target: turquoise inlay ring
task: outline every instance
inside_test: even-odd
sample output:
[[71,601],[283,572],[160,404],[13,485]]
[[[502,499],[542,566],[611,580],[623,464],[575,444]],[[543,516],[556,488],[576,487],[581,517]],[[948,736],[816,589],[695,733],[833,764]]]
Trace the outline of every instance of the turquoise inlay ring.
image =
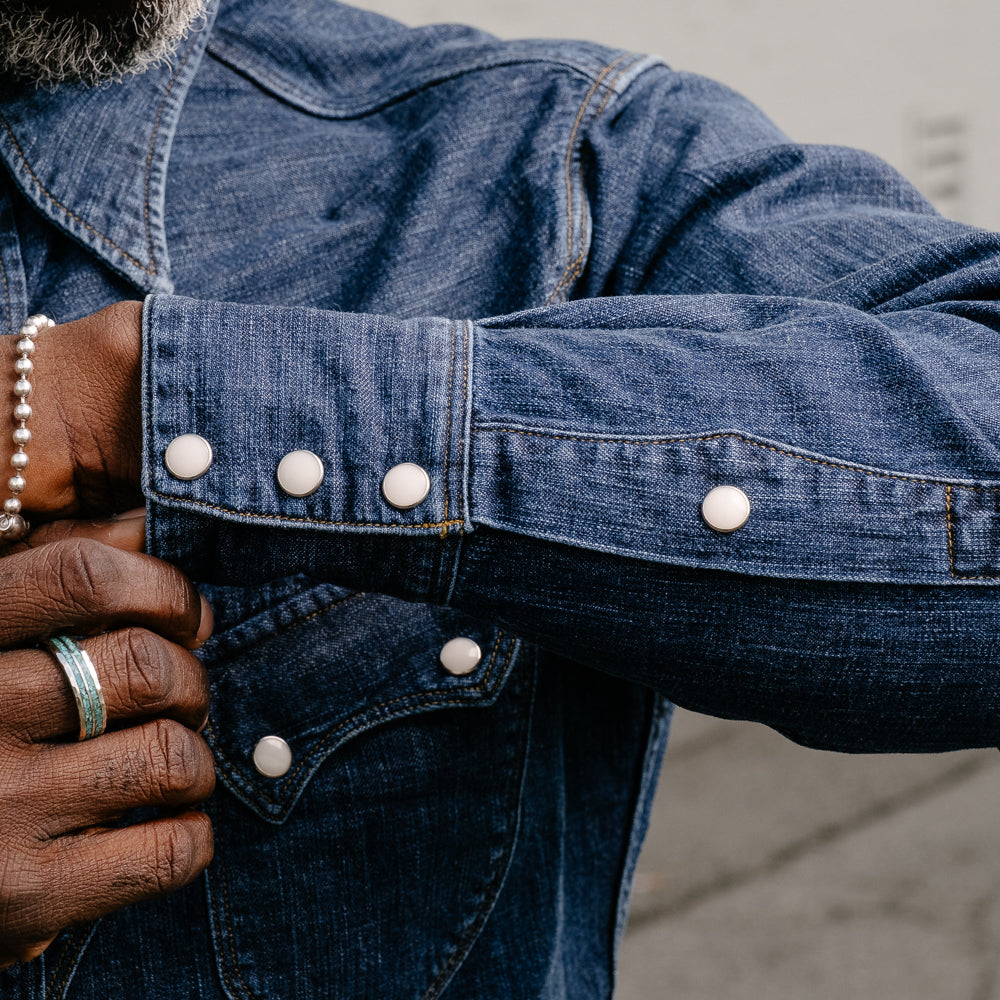
[[104,696],[96,670],[87,652],[72,637],[61,635],[45,640],[44,644],[54,656],[64,670],[73,694],[80,720],[79,740],[85,740],[101,735],[105,730],[107,722],[107,711]]

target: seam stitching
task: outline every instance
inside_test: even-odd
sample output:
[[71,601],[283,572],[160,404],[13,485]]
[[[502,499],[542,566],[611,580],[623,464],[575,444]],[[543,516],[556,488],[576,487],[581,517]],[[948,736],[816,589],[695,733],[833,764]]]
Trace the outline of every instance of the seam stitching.
[[[585,267],[587,254],[587,232],[590,221],[589,212],[589,204],[585,196],[582,198],[581,215],[581,233],[580,252],[563,277],[562,290],[566,291],[576,282]],[[641,57],[620,68],[614,78],[607,86],[605,97],[593,117],[595,121],[601,115],[615,91],[614,89],[621,77],[640,61]],[[584,191],[585,186],[584,167],[582,159],[578,170],[580,190]],[[557,285],[556,293],[560,290]]]
[[[493,428],[480,425],[478,429],[481,433],[498,433],[595,443],[628,444],[639,446],[659,445],[732,439],[794,459],[839,470],[855,472],[874,478],[880,478],[931,485],[948,485],[941,481],[902,474],[866,469],[846,463],[839,463],[803,455],[752,439],[740,434],[727,432],[702,436],[681,436],[650,440],[637,440],[625,437],[571,435],[542,431],[531,431],[509,428]],[[1000,486],[995,487],[953,483],[950,488],[974,491],[1000,492]]]
[[186,63],[193,49],[189,46],[188,52],[178,66],[170,80],[157,114],[155,127],[152,134],[145,181],[144,208],[148,246],[150,253],[150,265],[145,265],[123,249],[107,236],[73,212],[48,191],[30,165],[24,152],[7,120],[0,113],[0,123],[10,140],[24,168],[37,188],[51,204],[89,231],[131,263],[144,272],[153,276],[159,276],[153,256],[148,204],[149,172],[163,108],[181,70]]
[[[589,207],[585,196],[582,201],[581,218],[581,242],[579,255],[572,260],[572,229],[570,233],[569,248],[570,261],[566,270],[546,304],[551,304],[562,291],[569,288],[579,277],[585,265],[587,250],[586,234],[589,221]],[[615,76],[607,86],[605,95],[602,102],[593,116],[595,120],[603,113],[611,98],[615,93],[615,88],[622,76],[644,59],[640,56],[620,68]],[[578,172],[581,192],[585,186],[584,168],[581,160]],[[607,67],[607,72],[626,56],[622,55]],[[584,109],[594,91],[593,87],[584,105]],[[570,216],[572,217],[572,198],[570,197]],[[571,149],[576,137],[574,129],[574,137],[571,141]],[[567,175],[570,168],[567,162]],[[600,76],[595,85],[600,83]],[[577,126],[581,123],[578,117]]]
[[960,575],[956,570],[955,553],[953,539],[953,526],[952,485],[947,485],[946,490],[946,510],[950,572],[951,577],[956,580],[963,581],[995,580],[1000,579],[1000,575],[993,574],[971,575]]
[[[562,276],[546,302],[546,306],[552,303],[569,283],[571,273],[578,265],[573,256],[573,241],[576,229],[575,220],[573,216],[573,182],[572,159],[578,133],[587,108],[596,92],[607,75],[627,56],[623,53],[612,62],[604,67],[592,83],[578,111],[570,136],[565,159],[565,176],[567,199],[567,264]],[[585,234],[581,229],[581,238]],[[581,166],[581,183],[582,181],[582,164]],[[586,245],[583,239],[581,245]]]
[[388,522],[363,522],[339,521],[251,511],[244,511],[208,502],[180,496],[162,493],[156,490],[149,490],[153,495],[163,500],[174,501],[221,512],[234,514],[244,517],[308,524],[355,527],[419,529],[446,528],[462,523],[460,519],[450,519],[445,521],[401,524]]
[[[466,417],[469,407],[469,367],[470,339],[471,319],[464,322],[463,357],[462,414],[461,491],[459,502],[459,513],[463,526],[460,532],[464,533],[464,520],[470,515],[467,502],[468,498],[468,484],[469,470],[466,463],[467,454]],[[457,553],[456,555],[456,572],[457,570]]]
[[[74,942],[72,937],[67,943],[67,947],[61,955],[60,960],[51,976],[47,990],[47,996],[54,1000],[59,1000],[72,972],[76,967],[77,962],[88,940],[93,924],[91,923],[82,927],[75,933],[79,941]],[[57,986],[53,988],[56,978],[64,964],[68,964],[65,973]],[[74,943],[77,945],[74,951],[69,955]]]
[[[441,968],[439,973],[423,996],[422,1000],[435,1000],[446,986],[455,970],[468,954],[469,949],[480,933],[484,919],[496,900],[496,894],[506,874],[518,828],[517,813],[520,808],[520,794],[523,783],[512,775],[509,782],[508,801],[513,798],[518,800],[513,826],[513,836],[506,850],[499,851],[495,860],[495,869],[482,893],[471,920],[467,922],[465,930]],[[530,733],[526,731],[519,759],[520,765],[515,773],[518,777],[523,773]],[[517,644],[512,642],[503,670],[507,670]]]
[[147,241],[147,249],[150,260],[150,274],[159,275],[153,247],[152,231],[150,215],[150,194],[152,163],[164,109],[171,93],[183,69],[191,55],[197,38],[196,33],[192,38],[187,50],[171,77],[158,107],[151,136],[144,178],[144,219]]
[[950,574],[953,579],[956,577],[955,566],[953,537],[952,518],[952,494],[951,485],[945,487],[947,536]]
[[248,985],[242,973],[235,950],[235,937],[228,885],[228,877],[224,870],[220,873],[225,913],[225,918],[228,935],[228,949],[232,958],[234,971],[238,980],[247,995],[253,1000],[258,1000],[256,993]]
[[546,56],[524,56],[481,65],[474,64],[439,77],[434,77],[419,84],[413,89],[386,96],[373,104],[349,110],[325,107],[315,102],[316,95],[299,87],[293,82],[266,67],[254,58],[250,66],[245,64],[246,51],[215,35],[210,39],[206,52],[212,57],[223,62],[259,87],[263,83],[280,91],[279,97],[300,102],[303,111],[314,116],[343,120],[352,120],[378,113],[386,107],[421,93],[425,90],[473,73],[483,73],[498,69],[528,65],[542,65],[564,70],[591,82],[595,79],[594,71],[575,62]]
[[144,272],[155,276],[155,270],[143,264],[120,247],[115,242],[78,216],[58,200],[46,189],[29,164],[23,151],[15,136],[6,120],[0,114],[0,124],[10,139],[19,157],[24,168],[38,189],[57,209],[92,233],[131,263]]
[[[283,635],[338,606],[366,596],[368,592],[360,591],[337,599],[318,609],[279,627],[269,634],[269,638]],[[245,648],[243,645],[218,657],[212,657],[210,661],[212,667],[215,668],[225,664]],[[238,623],[232,628],[237,628],[256,617],[255,615],[243,622]]]
[[[365,709],[365,714],[375,713],[410,700],[414,706],[427,707],[442,707],[459,706],[468,703],[468,697],[425,701],[441,695],[455,693],[447,689],[439,689],[415,695],[411,694],[397,697]],[[294,781],[315,756],[319,753],[342,732],[353,724],[357,718],[357,714],[341,722],[331,730],[307,753],[287,778],[287,782]],[[500,630],[497,635],[488,666],[483,678],[479,683],[462,689],[463,693],[481,693],[488,688],[504,634]],[[211,733],[215,738],[217,752],[244,781],[239,765],[229,756],[219,742],[214,728]],[[294,798],[301,791],[309,777],[307,773],[302,775],[284,798]],[[260,798],[268,804],[274,806],[281,805],[281,800],[261,793]],[[509,662],[517,641],[512,640]]]
[[[219,947],[218,956],[218,969],[229,996],[232,1000],[238,1000],[239,992],[229,977],[226,957],[221,948],[232,949],[229,936],[222,926],[220,908],[215,898],[215,893],[210,891],[210,898],[209,905],[213,934]],[[212,875],[206,870],[205,876],[210,885],[212,879]],[[219,893],[223,893],[220,880]],[[219,879],[222,877],[220,872]]]
[[607,87],[607,91],[601,104],[595,113],[594,118],[600,117],[613,96],[615,95],[617,86],[622,77],[647,57],[638,55],[629,63],[621,67]]
[[[444,479],[444,522],[448,521],[450,492],[449,481],[449,470],[451,462],[450,441],[451,443],[452,400],[455,355],[456,323],[453,319],[450,324],[451,355],[448,379],[448,391],[446,413],[446,426],[443,475]],[[442,535],[447,534],[447,529],[442,529]]]

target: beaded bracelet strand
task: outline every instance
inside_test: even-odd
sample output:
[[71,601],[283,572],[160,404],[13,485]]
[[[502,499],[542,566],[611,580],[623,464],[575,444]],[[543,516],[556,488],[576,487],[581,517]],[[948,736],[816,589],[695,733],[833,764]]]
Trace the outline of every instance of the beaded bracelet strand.
[[21,514],[22,506],[20,495],[26,487],[24,471],[28,464],[28,457],[25,448],[31,439],[31,433],[26,425],[32,414],[32,407],[27,401],[33,388],[27,377],[33,373],[34,367],[31,357],[35,350],[35,339],[39,333],[56,325],[53,320],[43,315],[33,315],[27,319],[21,328],[16,346],[19,355],[14,366],[17,378],[13,392],[18,401],[13,409],[13,417],[16,427],[12,435],[16,450],[9,461],[15,473],[7,480],[11,496],[4,503],[3,512],[0,516],[0,539],[7,542],[15,542],[25,538],[31,527]]

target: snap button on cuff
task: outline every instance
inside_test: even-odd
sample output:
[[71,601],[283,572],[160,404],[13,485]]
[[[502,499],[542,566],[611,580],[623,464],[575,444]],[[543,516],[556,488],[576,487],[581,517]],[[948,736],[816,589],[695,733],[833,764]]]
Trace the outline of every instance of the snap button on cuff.
[[253,755],[254,766],[260,774],[266,777],[277,778],[282,777],[289,770],[292,760],[291,748],[285,740],[278,736],[270,735],[264,737],[256,744]]
[[466,637],[457,637],[445,644],[440,653],[440,661],[446,670],[453,675],[462,676],[471,673],[478,665],[482,658],[481,649],[475,641]]
[[309,496],[317,490],[323,481],[325,470],[321,459],[309,450],[297,450],[285,455],[281,460],[277,469],[277,479],[280,487],[287,495],[299,498]]
[[164,463],[169,473],[176,479],[187,481],[198,479],[207,472],[213,461],[213,453],[210,443],[200,435],[191,433],[175,437],[166,448],[164,455]]
[[737,487],[726,485],[714,488],[705,496],[701,509],[702,516],[709,527],[718,533],[729,533],[737,530],[745,524],[750,514],[750,501],[746,494]]
[[383,494],[388,503],[400,510],[407,510],[418,506],[429,494],[431,485],[429,476],[423,468],[413,463],[402,463],[389,470],[382,481]]

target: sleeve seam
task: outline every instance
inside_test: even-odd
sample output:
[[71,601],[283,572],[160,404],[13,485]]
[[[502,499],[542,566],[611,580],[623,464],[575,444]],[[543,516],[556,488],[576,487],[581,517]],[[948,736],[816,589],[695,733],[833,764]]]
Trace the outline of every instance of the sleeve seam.
[[868,468],[856,464],[834,461],[795,452],[758,440],[737,432],[726,431],[702,435],[682,435],[658,437],[633,437],[625,435],[578,435],[561,433],[554,431],[521,429],[478,424],[475,429],[481,433],[496,433],[592,443],[625,444],[640,446],[655,446],[731,439],[790,458],[839,470],[855,472],[867,476],[970,491],[1000,492],[1000,485],[992,486],[955,482],[940,478],[933,478]]

